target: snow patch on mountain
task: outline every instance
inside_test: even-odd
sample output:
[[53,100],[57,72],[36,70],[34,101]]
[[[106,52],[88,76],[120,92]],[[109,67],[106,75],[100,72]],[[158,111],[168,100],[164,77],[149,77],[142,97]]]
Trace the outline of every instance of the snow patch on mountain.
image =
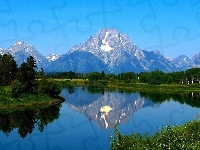
[[105,37],[102,41],[102,44],[100,48],[102,49],[100,50],[106,51],[110,51],[114,49],[108,45],[110,44],[107,42],[107,37],[109,33],[110,32],[106,32]]
[[57,60],[61,55],[59,54],[50,54],[46,56],[46,57],[49,62]]
[[174,60],[172,57],[166,56],[164,57],[171,62]]
[[137,59],[139,60],[145,57],[145,56],[142,50],[137,49],[135,52],[135,54],[134,54]]

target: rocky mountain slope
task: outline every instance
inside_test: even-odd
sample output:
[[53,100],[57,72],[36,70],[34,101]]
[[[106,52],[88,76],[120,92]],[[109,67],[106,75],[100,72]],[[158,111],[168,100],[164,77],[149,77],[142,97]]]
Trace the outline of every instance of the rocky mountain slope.
[[188,56],[184,55],[181,55],[172,60],[172,63],[176,66],[178,71],[185,70],[189,68],[190,68],[189,65],[191,63],[192,59],[191,60]]

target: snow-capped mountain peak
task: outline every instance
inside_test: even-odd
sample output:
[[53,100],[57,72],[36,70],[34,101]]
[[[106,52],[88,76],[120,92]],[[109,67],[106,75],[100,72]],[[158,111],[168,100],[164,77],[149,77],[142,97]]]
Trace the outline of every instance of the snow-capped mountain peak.
[[[114,29],[110,29],[104,28],[106,29],[101,29],[95,36],[91,36],[82,44],[74,46],[69,52],[68,54],[70,54],[76,51],[90,52],[91,53],[96,57],[101,60],[104,64],[108,66],[108,70],[111,72],[115,73],[129,71],[133,71],[137,72],[144,71],[148,71],[156,69],[160,69],[168,71],[171,71],[174,67],[174,65],[165,58],[158,50],[151,52],[146,51],[142,50],[135,45],[126,34],[122,34],[118,31]],[[159,61],[155,61],[156,58],[159,57]],[[158,63],[159,68],[156,68],[157,63]],[[170,63],[169,65],[165,63]]]
[[19,41],[13,45],[17,46],[15,45],[20,45],[24,44],[24,41]]
[[19,66],[24,62],[26,61],[29,56],[33,56],[35,60],[38,67],[39,68],[44,68],[48,66],[49,64],[48,60],[36,50],[34,46],[27,44],[23,41],[19,41],[8,48],[6,49],[0,50],[0,53],[4,54],[9,53],[14,57],[16,61]]
[[[76,51],[80,51],[89,52],[91,53],[96,57],[101,60],[104,64],[108,65],[108,69],[111,70],[115,70],[115,68],[116,64],[118,67],[120,64],[124,64],[127,56],[130,55],[134,55],[135,50],[138,49],[136,45],[131,42],[130,38],[126,35],[120,34],[119,31],[118,31],[114,29],[110,29],[104,28],[106,29],[102,29],[94,36],[90,36],[86,42],[82,44],[74,46],[69,52],[68,54],[72,53]],[[116,68],[116,69],[120,69],[118,68]]]

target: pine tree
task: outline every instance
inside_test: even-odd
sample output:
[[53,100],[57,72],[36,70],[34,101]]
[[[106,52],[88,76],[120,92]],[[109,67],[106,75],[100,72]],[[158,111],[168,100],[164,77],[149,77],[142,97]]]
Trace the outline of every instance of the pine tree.
[[27,57],[27,61],[23,63],[22,64],[19,68],[16,78],[21,83],[23,83],[24,87],[24,91],[30,92],[33,93],[36,85],[36,67],[37,69],[36,63],[33,57],[31,55],[28,59]]
[[16,62],[12,56],[11,54],[5,54],[2,56],[0,56],[0,82],[1,83],[4,85],[10,85],[11,83],[15,78],[17,71],[17,66]]

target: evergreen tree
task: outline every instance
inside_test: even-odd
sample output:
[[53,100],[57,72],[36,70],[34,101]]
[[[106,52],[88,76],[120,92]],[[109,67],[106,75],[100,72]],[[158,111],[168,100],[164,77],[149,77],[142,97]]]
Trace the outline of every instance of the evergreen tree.
[[46,77],[44,71],[44,69],[42,67],[41,69],[37,74],[37,79],[40,79],[41,80]]
[[18,81],[19,79],[19,82],[23,83],[24,87],[24,91],[30,92],[34,92],[34,91],[36,84],[36,67],[37,69],[36,63],[33,57],[31,55],[28,59],[27,57],[27,62],[22,63],[22,65],[20,66],[16,77]]
[[17,71],[17,66],[16,62],[12,56],[11,54],[4,54],[2,57],[0,54],[0,83],[2,83],[4,85],[10,85],[11,83],[15,78]]

